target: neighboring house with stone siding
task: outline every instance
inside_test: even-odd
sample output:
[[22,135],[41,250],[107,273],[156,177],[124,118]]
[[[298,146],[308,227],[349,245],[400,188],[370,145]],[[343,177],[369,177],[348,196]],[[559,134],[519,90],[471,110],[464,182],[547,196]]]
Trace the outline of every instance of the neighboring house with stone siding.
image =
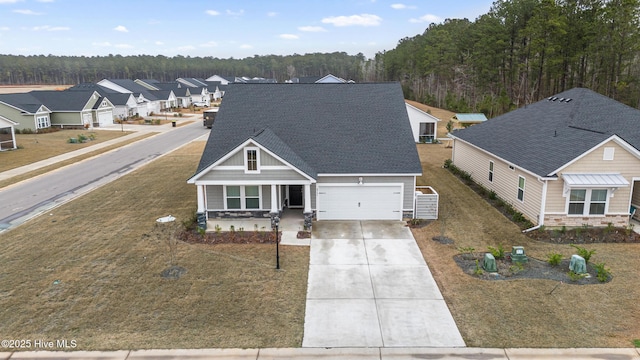
[[198,214],[207,218],[226,217],[269,217],[279,214],[286,208],[303,213],[308,225],[313,217],[319,220],[355,219],[364,220],[383,219],[398,220],[413,216],[416,177],[421,175],[422,170],[413,137],[401,88],[398,83],[363,84],[230,84],[225,99],[220,108],[196,172],[187,182],[197,185]]
[[574,88],[469,128],[453,132],[453,164],[472,175],[474,181],[493,191],[538,226],[556,227],[593,226],[625,226],[629,224],[631,206],[640,207],[640,111],[585,88]]

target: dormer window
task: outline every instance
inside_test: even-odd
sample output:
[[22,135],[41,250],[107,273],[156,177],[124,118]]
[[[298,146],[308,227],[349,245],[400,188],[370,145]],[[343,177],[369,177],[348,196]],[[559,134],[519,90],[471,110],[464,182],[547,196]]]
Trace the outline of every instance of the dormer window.
[[259,149],[254,147],[245,148],[245,173],[260,173],[259,166]]

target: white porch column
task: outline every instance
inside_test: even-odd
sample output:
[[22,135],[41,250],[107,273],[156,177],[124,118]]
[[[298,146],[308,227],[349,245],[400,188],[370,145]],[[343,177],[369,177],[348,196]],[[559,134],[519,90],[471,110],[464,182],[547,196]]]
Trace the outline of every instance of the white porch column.
[[278,209],[277,192],[277,185],[273,184],[271,186],[271,208],[270,212],[273,213],[278,213]]
[[205,188],[205,185],[197,185],[197,212],[200,213],[204,213],[206,210]]
[[305,184],[304,187],[304,209],[303,213],[310,213],[311,211],[311,201],[310,184]]

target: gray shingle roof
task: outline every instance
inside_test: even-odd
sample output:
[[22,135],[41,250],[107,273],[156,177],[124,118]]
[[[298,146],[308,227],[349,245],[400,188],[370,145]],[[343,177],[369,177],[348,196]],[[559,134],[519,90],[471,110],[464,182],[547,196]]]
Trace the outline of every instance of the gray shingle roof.
[[31,91],[30,94],[35,98],[39,100],[48,108],[53,111],[80,111],[84,109],[94,93],[91,89],[87,91]]
[[288,84],[235,84],[228,87],[225,99],[217,116],[198,167],[197,174],[253,136],[264,145],[290,162],[309,175],[320,173],[345,174],[361,173],[382,174],[418,174],[422,172],[421,166],[413,138],[401,88],[398,83],[371,83],[367,84],[302,84],[295,86]]
[[0,102],[11,105],[24,111],[28,113],[36,113],[42,104],[42,102],[34,97],[28,93],[14,93],[12,94],[0,94]]
[[574,88],[535,103],[462,130],[455,131],[453,135],[522,168],[541,176],[554,176],[553,172],[611,136],[616,135],[623,139],[636,149],[640,149],[640,110],[632,108],[595,92],[584,88]]

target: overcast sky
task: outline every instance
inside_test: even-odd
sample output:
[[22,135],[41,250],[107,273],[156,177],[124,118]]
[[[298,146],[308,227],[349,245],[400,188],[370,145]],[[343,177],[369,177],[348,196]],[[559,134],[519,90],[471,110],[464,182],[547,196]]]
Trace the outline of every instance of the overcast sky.
[[493,0],[409,0],[403,1],[365,0],[125,0],[94,1],[90,0],[0,0],[0,54],[29,55],[48,55],[101,56],[111,54],[131,55],[210,56],[221,58],[242,58],[268,54],[284,55],[320,52],[345,52],[352,55],[362,53],[367,57],[373,57],[376,52],[393,49],[400,39],[423,33],[431,22],[439,23],[448,18],[467,18],[472,21],[489,10]]

